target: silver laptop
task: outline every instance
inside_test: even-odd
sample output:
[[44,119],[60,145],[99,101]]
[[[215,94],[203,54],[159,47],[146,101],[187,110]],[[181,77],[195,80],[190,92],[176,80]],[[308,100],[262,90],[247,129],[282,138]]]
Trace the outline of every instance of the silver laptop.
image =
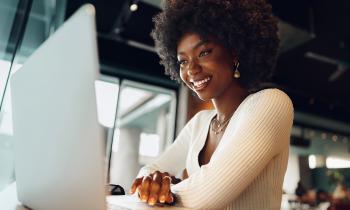
[[95,11],[93,5],[86,5],[81,8],[54,33],[27,61],[11,78],[11,88],[12,92],[15,148],[15,168],[18,198],[21,203],[35,210],[95,210],[106,209],[104,165],[104,146],[101,128],[98,123],[94,83],[98,76],[99,72],[95,23]]

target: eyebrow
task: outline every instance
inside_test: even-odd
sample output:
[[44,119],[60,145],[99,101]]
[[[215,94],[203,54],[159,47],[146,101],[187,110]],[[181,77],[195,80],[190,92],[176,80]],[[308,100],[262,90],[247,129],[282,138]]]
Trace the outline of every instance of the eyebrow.
[[[191,49],[193,50],[199,47],[208,43],[209,43],[209,40],[202,40],[200,41],[194,45],[195,46]],[[184,52],[179,52],[176,54],[180,55],[185,53]]]

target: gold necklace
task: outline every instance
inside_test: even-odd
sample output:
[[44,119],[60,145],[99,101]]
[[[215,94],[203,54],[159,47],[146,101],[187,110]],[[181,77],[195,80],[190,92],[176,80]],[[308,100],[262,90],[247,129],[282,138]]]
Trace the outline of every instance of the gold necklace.
[[216,116],[212,121],[211,125],[211,129],[214,133],[215,134],[217,135],[218,134],[225,130],[226,126],[230,120],[231,117],[228,118],[228,119],[221,123],[220,122],[217,118]]

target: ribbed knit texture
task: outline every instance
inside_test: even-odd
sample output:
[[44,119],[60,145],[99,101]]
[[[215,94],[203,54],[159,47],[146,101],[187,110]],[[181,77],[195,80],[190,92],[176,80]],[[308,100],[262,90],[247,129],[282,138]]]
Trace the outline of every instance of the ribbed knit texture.
[[283,181],[287,165],[289,148],[289,143],[294,114],[293,105],[289,97],[279,89],[266,89],[250,95],[241,103],[233,115],[220,142],[207,165],[199,166],[198,156],[205,143],[211,119],[216,115],[215,110],[202,111],[197,114],[188,122],[174,142],[160,157],[155,163],[142,168],[138,176],[144,176],[156,170],[177,174],[181,173],[184,168],[188,170],[189,178],[175,185],[171,189],[178,197],[181,205],[188,208],[201,209],[250,210],[280,210]]

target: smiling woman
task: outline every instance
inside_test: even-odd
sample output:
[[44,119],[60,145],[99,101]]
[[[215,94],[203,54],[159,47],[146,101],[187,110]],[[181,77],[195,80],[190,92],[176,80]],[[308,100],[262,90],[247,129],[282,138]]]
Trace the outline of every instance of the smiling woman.
[[240,78],[240,83],[248,89],[257,89],[258,84],[268,79],[272,74],[275,65],[279,42],[277,23],[277,19],[272,14],[271,6],[264,0],[259,0],[249,1],[245,0],[205,1],[181,1],[173,0],[167,2],[164,6],[164,12],[154,18],[155,24],[155,28],[152,34],[155,41],[157,51],[165,68],[165,73],[169,75],[173,79],[181,82],[179,74],[179,63],[177,55],[179,42],[185,33],[197,33],[205,42],[209,39],[214,39],[230,51],[236,55],[240,63],[240,71],[244,72]]
[[[271,6],[264,0],[201,0],[197,1],[177,0],[170,0],[165,3],[164,11],[154,18],[155,28],[152,35],[155,40],[157,51],[165,68],[165,72],[173,79],[185,83],[202,101],[211,101],[216,109],[199,112],[187,123],[171,146],[153,163],[142,168],[131,189],[132,194],[137,191],[141,200],[151,205],[158,203],[172,203],[176,197],[183,207],[199,209],[277,210],[281,207],[282,185],[288,161],[289,142],[293,120],[293,105],[287,94],[277,89],[266,89],[258,91],[260,84],[271,76],[275,64],[279,40],[277,34],[277,21],[271,12]],[[179,180],[174,177],[185,170],[189,176],[185,179]]]
[[224,84],[233,84],[232,81],[234,79],[232,67],[238,65],[238,60],[233,58],[237,57],[234,52],[226,48],[213,38],[204,41],[197,33],[187,33],[179,40],[178,49],[178,54],[177,56],[179,61],[180,75],[183,82],[191,89],[196,92],[199,97],[204,101],[219,97],[226,88]]

